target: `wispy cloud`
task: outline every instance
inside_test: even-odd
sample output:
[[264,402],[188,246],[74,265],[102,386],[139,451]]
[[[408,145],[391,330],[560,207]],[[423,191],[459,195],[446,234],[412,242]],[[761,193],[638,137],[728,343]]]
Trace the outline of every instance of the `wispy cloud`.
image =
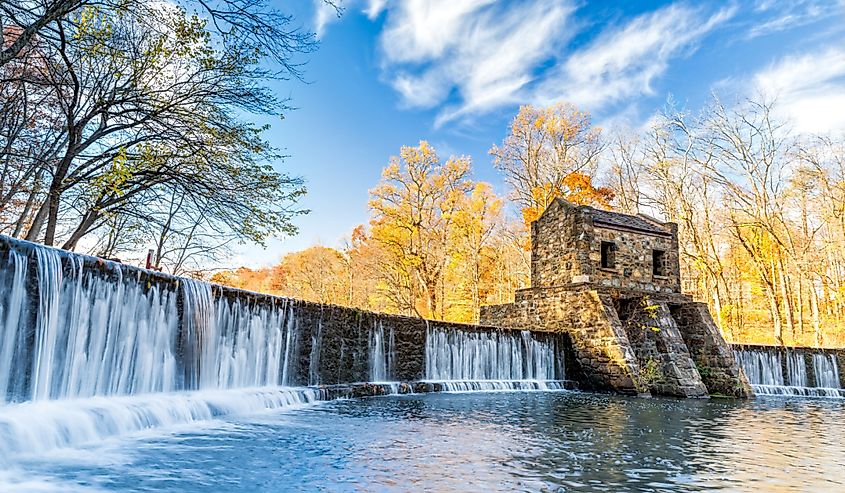
[[368,18],[372,20],[379,16],[385,8],[387,4],[387,0],[368,0],[367,5],[364,11]]
[[754,9],[757,13],[770,16],[755,21],[746,34],[746,39],[752,39],[784,31],[809,24],[823,19],[831,14],[831,10],[835,10],[837,6],[828,0],[823,1],[813,0],[794,0],[789,2],[758,2]]
[[606,31],[587,47],[572,54],[550,74],[544,82],[538,86],[535,99],[544,104],[558,100],[567,100],[596,111],[606,105],[646,94],[651,94],[653,81],[666,72],[672,60],[694,50],[701,39],[712,30],[734,15],[734,9],[723,9],[709,16],[698,10],[679,6],[670,6],[634,19],[619,29]]
[[318,39],[322,38],[328,25],[339,20],[340,16],[339,7],[340,2],[338,0],[337,6],[323,0],[312,0],[314,7],[314,33]]
[[790,119],[798,131],[811,132],[845,131],[845,48],[834,47],[805,54],[785,57],[753,76],[752,81],[754,89],[777,99],[777,107],[783,116]]
[[342,18],[349,9],[360,9],[368,19],[374,20],[379,17],[382,12],[386,10],[388,4],[388,0],[312,0],[313,12],[313,30],[318,40],[324,36],[329,25],[336,22]]
[[435,124],[439,125],[459,118],[480,115],[502,106],[524,103],[546,104],[564,99],[594,110],[608,104],[650,93],[652,81],[666,72],[672,59],[693,51],[704,36],[734,15],[736,9],[726,8],[714,13],[691,7],[673,5],[633,19],[621,26],[614,26],[600,33],[584,48],[567,53],[567,44],[577,32],[573,16],[576,9],[573,3],[563,1],[510,4],[504,6],[491,1],[465,2],[450,0],[412,1],[391,8],[381,39],[384,75],[408,107],[440,108]]
[[444,105],[435,123],[439,125],[463,115],[483,112],[501,105],[517,103],[519,93],[534,79],[536,67],[553,57],[570,36],[564,29],[575,6],[565,1],[543,2],[500,5],[488,0],[468,2],[450,0],[412,1],[401,3],[388,13],[387,23],[381,39],[386,77],[403,98],[404,103],[409,106],[432,108]]

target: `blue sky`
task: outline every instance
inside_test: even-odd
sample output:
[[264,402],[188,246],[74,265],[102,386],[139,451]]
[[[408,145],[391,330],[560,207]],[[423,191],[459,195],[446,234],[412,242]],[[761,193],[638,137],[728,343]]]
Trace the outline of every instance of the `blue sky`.
[[275,83],[273,88],[297,107],[281,121],[272,120],[268,138],[290,156],[276,165],[280,170],[306,178],[309,193],[301,205],[312,212],[296,219],[299,235],[269,241],[267,249],[249,245],[241,247],[232,265],[260,266],[275,263],[283,254],[317,244],[337,247],[356,224],[366,223],[368,192],[379,180],[381,170],[402,145],[415,145],[424,138],[433,144],[443,159],[453,154],[472,156],[475,178],[490,182],[502,195],[506,192],[487,152],[493,143],[500,143],[520,104],[544,105],[567,100],[591,112],[595,123],[605,128],[642,126],[671,99],[694,111],[714,92],[727,100],[760,91],[777,97],[783,116],[793,119],[797,131],[845,132],[845,0],[728,2],[586,2],[545,0],[509,2],[485,0],[345,0],[341,18],[319,0],[279,3],[279,8],[293,13],[304,28],[315,30],[320,40],[320,50],[310,55],[305,70],[306,84],[295,81]]

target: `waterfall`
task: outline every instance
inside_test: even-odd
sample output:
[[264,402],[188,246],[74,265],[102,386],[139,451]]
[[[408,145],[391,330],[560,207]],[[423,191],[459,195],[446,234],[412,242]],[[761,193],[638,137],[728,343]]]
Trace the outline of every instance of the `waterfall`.
[[808,387],[808,381],[806,367],[803,353],[795,351],[787,351],[787,373],[789,386],[800,387]]
[[479,387],[467,382],[501,382],[480,386],[485,390],[497,390],[503,388],[521,388],[517,385],[505,385],[504,382],[534,381],[542,382],[564,379],[562,355],[551,341],[536,340],[529,331],[465,331],[453,329],[428,328],[425,349],[425,377],[426,381],[453,382],[454,391]]
[[309,385],[319,385],[320,383],[319,369],[320,365],[320,355],[322,343],[322,307],[321,309],[321,317],[318,323],[316,331],[312,331],[311,346],[311,350],[309,356]]
[[756,394],[765,395],[818,397],[845,397],[845,392],[840,389],[838,370],[835,355],[816,352],[812,354],[814,386],[810,386],[810,381],[804,357],[809,350],[785,350],[786,363],[783,367],[782,351],[760,348],[758,349],[741,349],[735,350],[736,357],[746,374]]
[[[255,412],[341,395],[336,388],[294,388],[290,385],[348,384],[365,380],[388,385],[397,394],[403,387],[396,381],[399,374],[418,375],[425,359],[427,380],[442,380],[437,390],[559,388],[563,373],[562,355],[553,336],[539,338],[526,331],[469,331],[427,327],[425,347],[416,344],[422,334],[401,332],[388,316],[363,317],[357,311],[341,309],[324,323],[321,307],[214,286],[202,281],[180,278],[0,236],[0,458],[23,452],[77,445],[150,428],[197,421],[234,413]],[[397,344],[410,353],[399,365]]]
[[831,354],[815,353],[813,356],[813,365],[816,381],[816,386],[831,389],[840,389],[840,378],[835,355]]
[[[64,269],[60,251],[36,247],[37,291],[33,342],[30,355],[26,349],[27,325],[22,319],[22,300],[26,295],[27,257],[13,250],[9,258],[15,267],[14,280],[3,287],[4,327],[0,358],[0,387],[7,402],[136,394],[198,389],[221,389],[280,385],[285,381],[279,370],[283,350],[289,366],[295,340],[293,317],[284,302],[272,306],[214,297],[208,283],[182,278],[170,286],[142,279],[140,270],[127,276],[118,265],[104,271],[84,267],[81,257],[67,257]],[[180,283],[181,316],[175,283]]]
[[369,382],[387,382],[392,380],[393,370],[393,362],[395,355],[395,339],[393,329],[389,329],[389,338],[385,341],[383,324],[381,320],[375,320],[369,332]]
[[233,413],[252,412],[314,401],[324,396],[323,390],[278,387],[299,380],[298,326],[293,306],[287,299],[258,301],[253,298],[215,295],[211,285],[201,281],[180,279],[20,241],[4,239],[0,255],[0,456],[85,443],[152,427],[191,422]]
[[[35,294],[28,291],[30,258],[27,251],[10,250],[8,260],[11,265],[6,274],[10,281],[0,286],[0,296],[4,312],[0,356],[0,398],[7,402],[173,391],[177,389],[175,338],[177,323],[177,305],[174,290],[156,285],[148,286],[136,276],[124,276],[121,270],[102,272],[84,269],[81,257],[69,257],[64,268],[60,251],[35,247],[34,272],[37,277]],[[28,314],[27,301],[32,296],[34,312]]]
[[785,386],[782,371],[782,364],[781,355],[776,352],[753,350],[748,351],[736,351],[736,358],[744,370],[749,380],[753,385],[776,386]]

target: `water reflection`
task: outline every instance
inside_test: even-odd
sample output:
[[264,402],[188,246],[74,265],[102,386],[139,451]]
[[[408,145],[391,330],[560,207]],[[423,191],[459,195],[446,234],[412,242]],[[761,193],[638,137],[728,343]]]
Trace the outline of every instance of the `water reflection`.
[[63,456],[27,459],[23,467],[46,478],[98,489],[138,491],[474,491],[845,491],[845,404],[841,402],[759,399],[755,401],[643,399],[564,392],[534,392],[408,396],[334,402],[285,413],[275,413],[218,423],[203,429],[118,441],[89,450],[90,456],[122,458],[106,462]]

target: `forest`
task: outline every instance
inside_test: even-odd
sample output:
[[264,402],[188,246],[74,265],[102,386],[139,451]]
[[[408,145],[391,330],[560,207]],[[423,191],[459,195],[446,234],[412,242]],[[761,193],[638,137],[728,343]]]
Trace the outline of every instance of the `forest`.
[[737,342],[842,347],[845,343],[845,146],[841,138],[793,133],[788,122],[778,117],[776,101],[761,96],[727,105],[714,96],[705,108],[695,113],[669,106],[644,129],[606,131],[593,124],[589,113],[570,104],[520,108],[501,142],[488,151],[507,188],[506,195],[497,195],[490,184],[473,179],[470,156],[441,157],[428,142],[401,148],[383,169],[381,181],[370,190],[370,223],[356,226],[341,248],[317,246],[286,255],[277,265],[261,269],[242,268],[214,273],[212,281],[241,288],[376,311],[470,323],[477,322],[479,305],[511,302],[515,291],[530,283],[529,224],[558,196],[573,202],[628,213],[642,213],[679,224],[683,291],[708,304],[728,340]]

